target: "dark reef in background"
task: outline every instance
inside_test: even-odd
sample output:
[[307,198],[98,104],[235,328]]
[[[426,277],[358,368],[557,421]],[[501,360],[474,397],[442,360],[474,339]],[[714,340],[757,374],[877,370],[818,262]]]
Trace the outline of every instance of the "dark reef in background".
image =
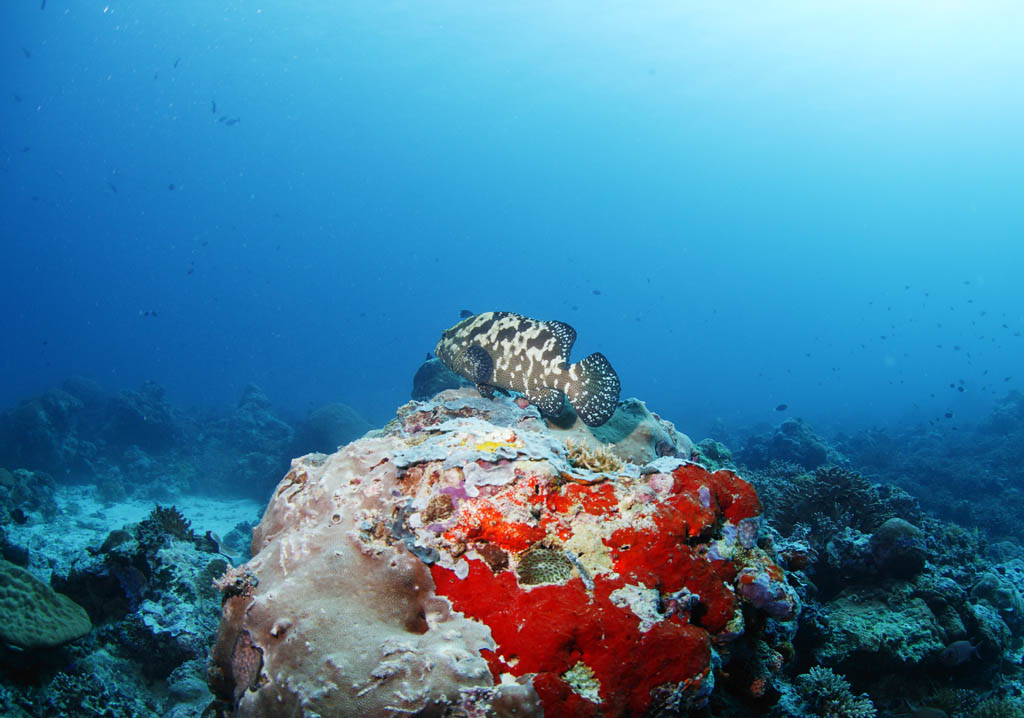
[[298,424],[294,433],[291,455],[295,457],[311,452],[332,453],[339,447],[361,436],[374,427],[350,407],[341,403],[332,403],[312,411],[305,420]]
[[286,471],[292,458],[313,451],[332,451],[373,427],[351,408],[337,402],[316,410],[304,421],[292,426],[272,405],[268,397],[254,384],[246,387],[236,407],[228,415],[172,407],[166,400],[162,387],[147,381],[139,389],[110,393],[91,380],[75,377],[0,414],[0,466],[45,472],[61,483],[95,483],[104,499],[115,502],[129,495],[166,501],[182,493],[248,495],[262,500]]
[[739,451],[737,457],[740,462],[754,469],[763,469],[768,467],[772,461],[792,462],[806,469],[814,469],[834,459],[825,440],[818,436],[805,421],[799,418],[791,418],[783,422],[771,433],[751,436],[747,438],[745,446]]

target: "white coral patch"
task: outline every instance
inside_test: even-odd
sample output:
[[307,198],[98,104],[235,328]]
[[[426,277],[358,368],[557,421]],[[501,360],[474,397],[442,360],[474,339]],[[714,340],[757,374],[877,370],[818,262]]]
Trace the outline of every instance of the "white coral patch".
[[594,703],[601,703],[600,693],[600,682],[591,668],[581,661],[560,676],[576,694]]
[[655,625],[663,620],[663,615],[659,610],[659,593],[656,589],[648,588],[642,583],[638,585],[626,585],[612,592],[609,597],[613,604],[622,608],[627,608],[639,618],[639,630],[644,633],[648,632]]

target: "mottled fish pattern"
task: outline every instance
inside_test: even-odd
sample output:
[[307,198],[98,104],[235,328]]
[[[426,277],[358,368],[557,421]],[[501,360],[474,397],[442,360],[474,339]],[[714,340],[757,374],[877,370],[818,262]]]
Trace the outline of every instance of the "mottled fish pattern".
[[433,352],[447,367],[475,384],[483,396],[492,397],[495,389],[520,392],[546,416],[559,415],[566,397],[586,425],[595,426],[603,424],[612,416],[619,401],[620,383],[617,374],[602,354],[594,353],[571,365],[567,360],[576,338],[575,329],[561,321],[540,321],[509,312],[487,312],[470,316],[444,331]]

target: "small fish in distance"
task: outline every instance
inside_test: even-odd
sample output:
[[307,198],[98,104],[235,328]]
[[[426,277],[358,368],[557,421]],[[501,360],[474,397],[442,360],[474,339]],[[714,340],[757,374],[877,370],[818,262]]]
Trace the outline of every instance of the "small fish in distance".
[[941,662],[947,667],[955,667],[965,663],[973,657],[981,657],[978,649],[981,644],[973,644],[966,640],[959,640],[950,644],[941,652],[939,657]]
[[784,403],[780,404],[775,407],[775,411],[779,412],[786,411],[788,408],[788,404]]

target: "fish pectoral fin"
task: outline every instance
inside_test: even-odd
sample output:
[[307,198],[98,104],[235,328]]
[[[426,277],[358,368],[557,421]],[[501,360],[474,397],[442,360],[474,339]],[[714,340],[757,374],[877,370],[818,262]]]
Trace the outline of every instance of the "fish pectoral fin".
[[464,370],[464,375],[471,381],[477,384],[486,384],[490,382],[494,369],[494,362],[490,354],[482,346],[474,344],[466,348],[462,355],[460,364]]
[[478,383],[477,382],[476,387],[481,396],[485,398],[492,399],[494,395],[495,387],[486,384]]
[[555,417],[561,414],[564,404],[564,396],[562,392],[554,388],[540,387],[528,389],[525,395],[526,399],[536,406],[543,416],[550,417]]

